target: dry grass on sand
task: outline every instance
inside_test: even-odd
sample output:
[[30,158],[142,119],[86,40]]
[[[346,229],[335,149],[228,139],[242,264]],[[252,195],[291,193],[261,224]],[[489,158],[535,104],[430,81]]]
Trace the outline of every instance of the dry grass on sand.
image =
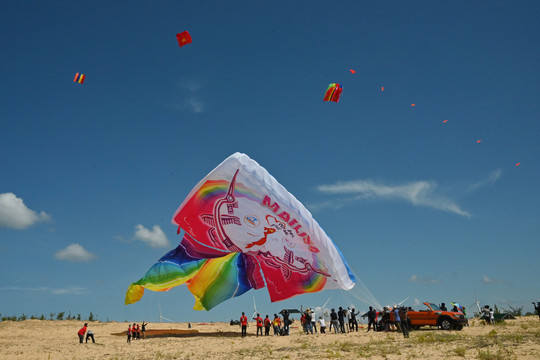
[[254,324],[250,324],[247,338],[241,339],[239,327],[224,323],[208,324],[194,324],[190,330],[186,323],[169,324],[161,323],[149,323],[147,340],[135,340],[130,344],[126,344],[127,323],[111,323],[91,322],[88,328],[95,333],[96,343],[78,344],[77,332],[83,324],[79,321],[51,321],[30,320],[0,323],[0,359],[159,359],[307,359],[311,358],[326,359],[478,359],[486,360],[505,359],[540,359],[540,320],[531,316],[506,321],[505,323],[491,326],[477,320],[470,321],[471,326],[459,331],[448,331],[425,329],[412,332],[409,339],[404,339],[401,334],[394,332],[381,333],[365,332],[365,328],[358,332],[346,334],[325,334],[305,335],[297,328],[291,329],[291,336],[285,337],[274,336],[256,337]]

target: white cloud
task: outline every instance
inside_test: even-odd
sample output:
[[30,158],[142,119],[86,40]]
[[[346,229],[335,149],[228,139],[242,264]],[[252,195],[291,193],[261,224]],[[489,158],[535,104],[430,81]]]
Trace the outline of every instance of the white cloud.
[[55,258],[59,260],[65,260],[73,262],[78,262],[89,261],[97,256],[93,254],[84,249],[84,247],[79,244],[75,243],[71,244],[64,249],[60,250],[55,253]]
[[490,278],[486,275],[483,275],[482,280],[482,282],[487,283],[502,283],[503,281],[504,280],[498,279],[494,279]]
[[491,172],[486,179],[484,179],[472,184],[468,187],[467,191],[473,191],[486,185],[495,183],[501,176],[502,174],[502,169],[498,169]]
[[320,191],[329,194],[350,194],[355,195],[354,200],[359,200],[369,198],[379,198],[387,200],[391,200],[395,199],[407,201],[416,206],[421,206],[434,208],[439,210],[451,212],[463,216],[471,217],[469,213],[458,206],[454,201],[436,193],[437,183],[430,181],[419,181],[407,183],[399,185],[388,185],[368,180],[356,180],[358,181],[341,182],[331,185],[321,185],[316,188]]
[[205,102],[201,98],[200,94],[200,90],[206,86],[205,82],[198,79],[188,78],[183,78],[178,82],[178,86],[183,94],[181,96],[181,100],[173,104],[172,103],[172,107],[183,111],[189,111],[193,113],[200,113],[204,111],[205,107]]
[[187,108],[194,113],[199,113],[203,112],[204,108],[204,102],[198,98],[191,96],[185,100],[185,104],[186,108]]
[[35,288],[27,287],[1,287],[0,290],[9,291],[14,291],[37,292],[46,292],[58,295],[67,294],[83,294],[87,292],[85,288],[81,287],[56,288],[44,287],[33,287]]
[[39,222],[50,220],[50,216],[44,212],[38,213],[30,209],[24,204],[23,200],[12,193],[2,193],[0,196],[0,227],[7,227],[17,229],[24,229],[33,225]]
[[135,226],[135,230],[134,239],[142,241],[153,247],[169,247],[170,245],[168,239],[162,230],[159,225],[154,225],[151,231],[143,226],[144,225],[139,224]]
[[419,275],[413,274],[409,279],[410,282],[414,282],[419,283],[426,285],[431,284],[436,284],[441,283],[441,281],[435,278],[427,276],[428,277],[423,277],[421,278],[417,276]]

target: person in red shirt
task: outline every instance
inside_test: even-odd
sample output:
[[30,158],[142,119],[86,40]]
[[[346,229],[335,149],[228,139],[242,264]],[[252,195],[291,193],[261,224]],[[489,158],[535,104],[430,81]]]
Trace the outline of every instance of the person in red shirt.
[[267,314],[264,320],[265,332],[265,336],[268,336],[269,334],[270,329],[271,325],[271,320],[270,320],[268,315]]
[[247,336],[247,331],[248,321],[247,317],[246,317],[244,312],[242,312],[242,315],[240,319],[241,327],[242,330],[241,335],[243,337]]
[[261,318],[259,313],[257,313],[256,321],[257,331],[257,338],[259,335],[259,331],[260,333],[260,335],[263,336],[263,319]]
[[86,334],[87,328],[88,323],[84,323],[84,325],[78,332],[79,339],[81,344],[83,343],[85,332]]
[[131,336],[132,332],[131,325],[128,326],[127,335],[127,343],[130,343],[131,341]]
[[140,340],[140,327],[138,323],[136,326],[137,338],[137,340]]

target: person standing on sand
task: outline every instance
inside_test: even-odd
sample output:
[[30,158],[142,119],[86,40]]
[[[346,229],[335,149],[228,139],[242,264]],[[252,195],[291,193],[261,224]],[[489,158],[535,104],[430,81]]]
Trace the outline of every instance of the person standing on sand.
[[377,332],[376,316],[376,312],[373,308],[372,306],[369,307],[368,316],[368,327],[367,331],[368,333],[373,325],[373,331]]
[[141,323],[141,327],[142,329],[141,330],[143,338],[144,339],[146,339],[146,333],[145,335],[146,330],[146,326],[147,324],[143,321],[142,325]]
[[281,331],[281,321],[278,315],[276,314],[274,314],[273,327],[274,331],[274,335],[280,335]]
[[243,337],[247,336],[247,330],[248,322],[247,317],[246,317],[244,312],[242,312],[242,316],[240,317],[241,331],[241,337]]
[[84,323],[84,326],[78,331],[78,335],[80,343],[81,344],[83,343],[85,332],[86,334],[87,328],[88,323]]
[[140,340],[140,328],[139,324],[136,325],[137,333],[137,340]]
[[311,324],[313,329],[316,334],[317,332],[317,327],[316,325],[317,321],[314,310],[312,309],[310,313],[311,317]]
[[334,311],[336,310],[332,308],[331,310],[330,317],[331,318],[330,327],[329,331],[331,332],[333,326],[334,330],[334,333],[338,333],[338,314]]
[[257,313],[256,321],[257,333],[257,338],[259,335],[259,331],[260,333],[260,335],[263,336],[263,319],[261,318],[259,313]]
[[405,307],[401,307],[399,310],[399,316],[401,324],[401,329],[405,338],[408,338],[409,336],[409,329],[408,316],[407,311]]
[[283,310],[283,311],[279,313],[282,314],[283,318],[283,325],[284,335],[289,335],[290,328],[289,330],[290,323],[289,314],[288,310]]
[[345,318],[346,314],[342,307],[339,307],[338,316],[339,324],[341,333],[346,333],[345,326]]
[[351,311],[350,327],[351,331],[355,331],[358,332],[358,322],[356,316],[359,315],[359,312],[356,312],[355,308],[352,308]]
[[130,345],[131,341],[131,336],[132,332],[131,325],[128,326],[127,335],[127,343],[129,343]]
[[322,316],[320,316],[318,322],[319,320],[320,329],[320,333],[323,334],[325,333],[326,326],[325,321]]
[[268,315],[267,314],[264,320],[265,332],[265,336],[269,336],[269,333],[271,325],[271,320],[270,320]]

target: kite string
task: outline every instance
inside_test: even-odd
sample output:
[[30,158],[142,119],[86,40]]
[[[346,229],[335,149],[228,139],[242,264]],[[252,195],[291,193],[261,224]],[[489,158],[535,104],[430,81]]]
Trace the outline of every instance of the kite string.
[[378,309],[382,309],[383,307],[381,304],[367,287],[359,278],[354,270],[351,269],[356,279],[356,284],[351,290],[347,291],[348,295],[368,306],[373,306]]

